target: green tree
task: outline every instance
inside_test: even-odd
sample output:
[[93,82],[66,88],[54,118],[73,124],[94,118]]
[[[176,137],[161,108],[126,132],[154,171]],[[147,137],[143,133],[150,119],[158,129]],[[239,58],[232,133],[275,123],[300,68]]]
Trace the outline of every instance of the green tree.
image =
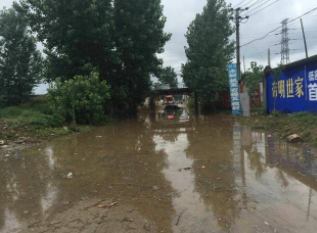
[[34,88],[42,76],[42,59],[39,50],[38,52],[35,38],[30,34],[28,29],[29,25],[24,15],[17,12],[13,9],[3,9],[0,13],[0,105],[8,106],[20,104],[24,100],[30,97]]
[[90,70],[85,69],[86,64],[92,64],[93,67],[98,67],[100,71],[100,78],[104,80],[109,77],[112,73],[111,65],[119,61],[114,50],[113,34],[114,26],[112,18],[113,14],[113,10],[111,4],[112,0],[24,0],[20,0],[19,4],[15,3],[14,6],[17,10],[25,14],[31,22],[32,29],[37,33],[38,40],[44,44],[47,57],[47,66],[46,73],[49,80],[53,80],[59,76],[63,80],[67,80],[72,78],[77,75],[89,74]]
[[178,85],[177,72],[176,74],[175,69],[169,66],[167,67],[162,68],[159,72],[158,78],[161,83],[164,84],[169,84],[172,88],[176,88]]
[[187,63],[182,66],[182,74],[185,83],[192,91],[197,93],[204,106],[210,106],[217,100],[219,91],[228,90],[228,80],[226,68],[227,64],[232,58],[234,51],[234,43],[229,38],[234,32],[234,30],[230,24],[230,18],[232,15],[232,10],[226,3],[224,0],[208,0],[206,5],[202,13],[197,15],[195,19],[188,28],[188,31],[186,35],[188,45],[185,49],[187,59]]
[[249,94],[251,94],[259,88],[259,84],[264,80],[263,66],[258,66],[256,62],[251,62],[251,68],[246,72],[245,73],[242,78],[248,90]]
[[165,44],[171,36],[163,32],[166,19],[163,16],[163,9],[159,0],[136,0],[132,1],[120,0],[70,0],[66,1],[56,0],[20,0],[20,4],[15,4],[16,9],[26,14],[32,23],[32,29],[37,33],[39,41],[45,44],[47,59],[47,76],[52,80],[59,76],[64,80],[70,79],[77,75],[86,75],[90,72],[86,68],[86,64],[90,64],[100,70],[100,80],[106,80],[111,87],[112,107],[113,111],[124,110],[135,110],[144,100],[151,86],[150,75],[156,72],[162,62],[157,58],[156,54],[162,52]]
[[165,25],[166,19],[163,15],[163,8],[161,4],[161,0],[136,0],[132,1],[122,0],[114,0],[114,19],[116,31],[116,46],[122,62],[117,69],[117,78],[111,85],[114,90],[114,94],[119,93],[127,98],[120,98],[121,108],[126,108],[130,111],[134,112],[139,105],[144,101],[147,94],[149,93],[151,84],[150,75],[157,74],[158,70],[162,63],[157,57],[157,53],[162,53],[165,43],[169,40],[171,35],[164,33],[163,29]]
[[54,110],[57,113],[63,117],[64,119],[73,121],[75,123],[94,124],[102,122],[104,118],[104,108],[107,102],[106,101],[110,99],[109,89],[110,89],[106,82],[107,81],[99,81],[99,72],[93,71],[90,75],[84,76],[76,76],[72,79],[68,80],[64,82],[59,78],[55,80],[54,84],[51,85],[48,91],[48,100],[50,105]]

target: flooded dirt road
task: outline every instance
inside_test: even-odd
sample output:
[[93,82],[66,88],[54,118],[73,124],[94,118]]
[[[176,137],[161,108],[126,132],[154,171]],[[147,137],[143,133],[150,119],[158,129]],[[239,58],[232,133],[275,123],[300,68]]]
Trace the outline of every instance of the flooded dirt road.
[[62,139],[0,158],[0,233],[33,232],[37,233],[52,232],[82,232],[86,233],[119,232],[211,233],[230,232],[280,232],[291,233],[299,232],[312,233],[317,231],[317,174],[316,151],[305,147],[298,147],[279,142],[261,132],[255,132],[234,122],[230,116],[222,115],[190,117],[185,109],[173,112],[142,113],[138,119],[123,120],[107,126],[98,128],[93,131]]

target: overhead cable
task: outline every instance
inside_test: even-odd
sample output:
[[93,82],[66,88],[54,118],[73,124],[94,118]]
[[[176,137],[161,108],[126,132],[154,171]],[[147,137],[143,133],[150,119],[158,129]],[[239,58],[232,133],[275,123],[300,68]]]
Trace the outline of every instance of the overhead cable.
[[[264,35],[263,37],[255,39],[245,44],[240,46],[241,47],[243,47],[253,43],[257,41],[262,40],[264,39],[272,33],[282,28],[282,26],[280,26],[276,28]],[[291,20],[289,20],[289,23],[293,22],[300,19],[300,18],[309,14],[312,12],[317,10],[317,6],[316,8],[314,8],[311,10],[299,16],[298,17]]]

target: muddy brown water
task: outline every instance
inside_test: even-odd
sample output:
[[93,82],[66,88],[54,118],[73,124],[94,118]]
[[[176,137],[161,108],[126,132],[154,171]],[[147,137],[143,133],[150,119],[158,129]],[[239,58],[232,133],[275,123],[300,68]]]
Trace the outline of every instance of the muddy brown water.
[[[13,153],[8,157],[0,157],[0,233],[35,232],[121,232],[195,232],[199,233],[224,232],[317,232],[317,173],[316,150],[303,146],[295,146],[276,141],[268,135],[242,127],[229,116],[223,115],[201,116],[197,117],[189,116],[186,109],[173,112],[160,111],[140,114],[138,119],[122,120],[110,125],[98,128],[90,132],[61,139],[26,150]],[[73,173],[72,178],[67,178],[68,173]]]

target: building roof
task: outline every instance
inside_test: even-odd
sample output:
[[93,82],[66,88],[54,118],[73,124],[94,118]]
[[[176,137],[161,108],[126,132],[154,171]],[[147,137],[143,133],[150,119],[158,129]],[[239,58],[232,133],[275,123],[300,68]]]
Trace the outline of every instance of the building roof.
[[[284,66],[285,69],[292,68],[302,65],[312,62],[316,61],[317,63],[317,55],[315,55],[313,56],[296,61],[288,64]],[[273,70],[277,69],[277,67],[273,68],[269,67],[271,66],[266,66],[264,70],[264,72],[266,75],[272,72]]]

